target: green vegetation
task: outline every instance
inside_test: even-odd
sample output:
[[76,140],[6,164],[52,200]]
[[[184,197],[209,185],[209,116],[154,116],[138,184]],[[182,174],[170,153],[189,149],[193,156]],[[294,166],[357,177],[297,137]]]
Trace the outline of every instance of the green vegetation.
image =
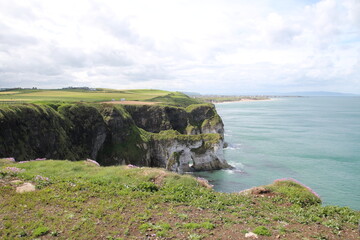
[[[140,168],[132,165],[124,166],[101,167],[91,161],[60,161],[52,160],[15,163],[12,155],[18,160],[34,159],[39,156],[51,158],[75,160],[88,158],[96,148],[97,158],[103,165],[120,164],[149,165],[145,156],[152,153],[151,146],[156,143],[171,144],[174,140],[185,144],[202,141],[202,146],[191,151],[201,154],[221,140],[223,135],[217,133],[190,135],[183,134],[193,132],[199,133],[212,131],[222,122],[212,104],[196,104],[200,102],[183,94],[157,90],[130,90],[122,91],[105,89],[25,90],[0,91],[0,105],[1,141],[0,155],[10,157],[0,160],[0,239],[32,239],[36,238],[85,239],[236,239],[251,231],[263,236],[281,236],[288,239],[354,239],[358,237],[356,230],[360,217],[360,213],[347,208],[332,206],[321,206],[321,200],[306,187],[292,181],[279,181],[263,187],[266,191],[247,195],[236,193],[219,193],[205,187],[203,182],[188,175],[180,175],[158,168]],[[139,101],[158,102],[157,106],[127,106],[98,103],[122,98]],[[16,193],[16,189],[26,181],[36,185],[36,192]],[[182,151],[171,153],[167,168],[179,162]],[[149,120],[154,120],[149,126],[139,127],[139,123]]]
[[155,97],[149,100],[149,101],[156,102],[160,102],[165,104],[166,105],[170,105],[182,107],[183,106],[188,106],[194,104],[198,104],[202,101],[192,98],[191,98],[184,94],[179,92],[173,92],[166,95]]
[[255,228],[253,232],[256,234],[260,235],[261,236],[270,236],[272,235],[270,231],[270,230],[263,226],[259,226]]
[[150,134],[150,135],[153,139],[161,141],[162,140],[176,140],[180,142],[194,142],[198,141],[203,140],[205,144],[205,147],[209,147],[213,144],[214,144],[218,142],[223,138],[218,134],[214,133],[205,134],[189,135],[180,134],[176,131],[172,130],[165,130],[167,131],[162,131],[158,134],[154,133]]
[[[207,125],[213,122],[221,123],[221,118],[217,115],[213,105],[209,104],[200,104],[190,105],[186,110],[182,107],[156,106],[136,106],[126,107],[121,105],[111,104],[85,103],[59,103],[37,104],[30,103],[11,105],[0,105],[0,127],[5,130],[0,132],[0,156],[10,156],[15,157],[17,161],[21,161],[45,157],[50,158],[74,160],[89,158],[95,158],[101,165],[130,164],[145,166],[161,166],[155,162],[149,163],[148,156],[151,147],[155,140],[164,144],[171,144],[174,140],[186,144],[202,141],[202,145],[198,152],[205,152],[221,141],[222,135],[215,133],[207,134],[187,135],[189,129],[196,129],[196,133],[204,132],[203,125]],[[172,163],[178,162],[180,155],[173,155]],[[150,121],[145,127],[138,124]],[[150,128],[156,128],[161,132],[147,132],[155,130]],[[214,131],[207,127],[207,132]],[[145,113],[139,116],[136,112]],[[169,128],[173,130],[160,131]],[[148,126],[151,130],[145,130]]]
[[198,223],[194,223],[192,222],[183,224],[183,227],[189,229],[196,229],[203,228],[209,230],[211,230],[215,228],[215,225],[207,221],[207,222]]
[[297,204],[301,206],[307,206],[314,205],[322,203],[321,202],[320,198],[319,198],[308,190],[307,188],[296,183],[292,181],[277,181],[269,187],[270,190],[275,191],[282,194],[285,198],[292,203]]
[[191,98],[186,95],[179,92],[172,92],[160,90],[145,89],[127,90],[101,89],[50,89],[46,90],[36,89],[15,89],[13,90],[0,92],[0,103],[11,103],[13,104],[17,102],[24,103],[24,102],[31,103],[45,103],[68,102],[105,102],[114,100],[119,101],[123,99],[127,101],[140,101],[160,103],[168,105],[179,106],[187,106],[191,104],[196,104],[200,102],[199,100]]
[[[186,175],[180,175],[162,169],[121,166],[101,167],[87,161],[74,162],[49,160],[45,161],[34,161],[23,163],[13,163],[11,159],[0,159],[0,239],[33,239],[37,237],[65,239],[187,239],[235,239],[242,238],[246,232],[253,232],[263,236],[280,236],[285,239],[316,239],[320,236],[324,239],[358,239],[357,226],[360,217],[360,213],[344,207],[328,206],[323,207],[318,202],[313,200],[314,196],[305,188],[295,183],[277,183],[264,187],[267,191],[263,194],[250,194],[250,195],[219,193],[204,187],[193,177]],[[36,191],[19,194],[14,191],[24,182],[31,182],[37,185]],[[289,190],[284,192],[285,184]]]
[[214,105],[209,103],[203,103],[199,104],[193,104],[186,107],[185,110],[190,113],[202,107],[209,108],[209,107],[212,108],[214,107]]
[[42,226],[37,228],[33,231],[33,235],[36,237],[42,236],[48,233],[49,232],[49,228]]

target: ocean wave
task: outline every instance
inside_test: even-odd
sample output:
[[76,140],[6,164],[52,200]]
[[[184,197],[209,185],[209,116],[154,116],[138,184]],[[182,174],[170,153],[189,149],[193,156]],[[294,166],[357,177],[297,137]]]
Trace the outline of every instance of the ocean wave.
[[232,175],[233,174],[246,174],[246,172],[244,170],[235,168],[236,169],[231,169],[225,170],[227,173]]
[[228,143],[228,145],[225,149],[231,150],[235,150],[240,149],[242,144],[238,143],[234,144],[230,143]]

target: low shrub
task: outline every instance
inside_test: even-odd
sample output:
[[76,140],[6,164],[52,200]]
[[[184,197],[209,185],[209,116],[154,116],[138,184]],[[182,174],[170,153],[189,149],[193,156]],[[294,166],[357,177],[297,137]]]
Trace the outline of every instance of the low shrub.
[[252,231],[256,234],[263,236],[270,236],[272,235],[270,231],[270,230],[263,226],[259,226],[257,227]]
[[33,231],[33,235],[36,237],[42,236],[48,233],[49,232],[49,228],[44,226],[41,226],[37,228]]

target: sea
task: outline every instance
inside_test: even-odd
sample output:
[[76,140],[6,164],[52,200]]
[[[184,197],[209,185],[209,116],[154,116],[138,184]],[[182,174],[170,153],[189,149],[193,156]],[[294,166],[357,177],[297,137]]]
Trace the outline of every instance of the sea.
[[346,206],[356,210],[360,210],[360,97],[285,97],[264,101],[247,101],[215,104],[217,111],[223,120],[225,129],[225,140],[229,145],[224,150],[225,159],[237,169],[195,173],[198,176],[208,179],[216,191],[225,192],[236,192],[256,186],[271,184],[275,179],[293,178],[308,186],[320,195],[324,205],[331,205]]

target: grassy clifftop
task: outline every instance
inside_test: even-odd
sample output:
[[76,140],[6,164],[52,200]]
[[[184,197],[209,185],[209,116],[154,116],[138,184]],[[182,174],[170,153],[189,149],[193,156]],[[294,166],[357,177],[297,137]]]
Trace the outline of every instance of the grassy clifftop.
[[88,89],[83,89],[14,89],[6,91],[0,91],[0,103],[19,102],[29,102],[33,103],[46,102],[46,103],[53,102],[97,102],[120,101],[134,101],[149,102],[157,104],[162,104],[185,107],[192,104],[196,104],[201,102],[201,100],[197,100],[179,92],[172,92],[160,90],[144,89],[126,90],[104,89],[99,88],[97,89]]
[[[360,217],[360,213],[349,209],[331,206],[322,207],[319,203],[319,199],[299,184],[289,181],[284,181],[249,191],[245,194],[230,194],[218,193],[207,187],[203,180],[154,168],[139,168],[131,166],[100,167],[90,161],[71,162],[67,161],[34,161],[23,163],[14,163],[3,158],[0,162],[0,190],[1,194],[0,209],[0,239],[7,239],[162,239],[244,239],[247,232],[257,233],[261,239],[358,239],[357,224]],[[35,192],[16,193],[16,188],[25,182],[33,183],[36,187]]]

